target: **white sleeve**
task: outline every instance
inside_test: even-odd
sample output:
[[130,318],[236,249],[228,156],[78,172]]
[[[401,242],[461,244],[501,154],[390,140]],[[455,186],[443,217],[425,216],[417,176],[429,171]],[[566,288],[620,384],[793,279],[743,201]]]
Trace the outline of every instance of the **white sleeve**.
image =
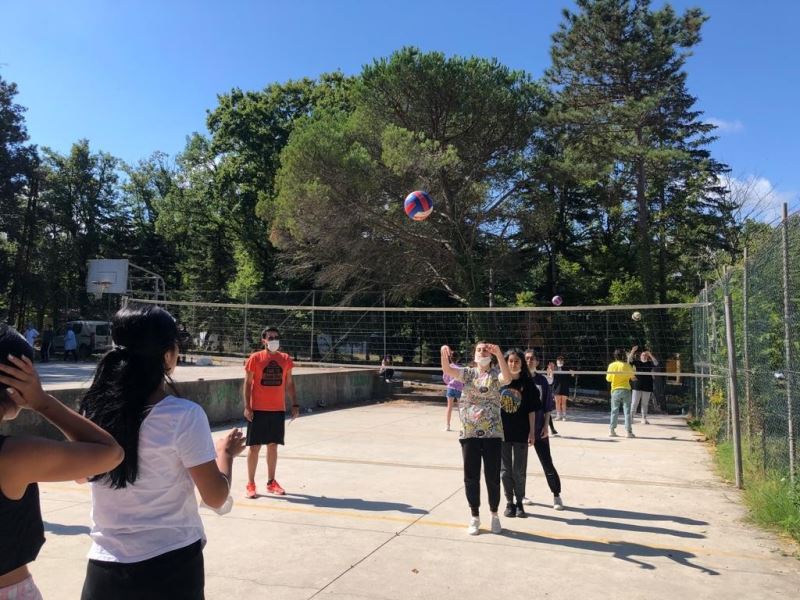
[[183,466],[188,469],[216,459],[216,453],[207,416],[200,406],[187,401],[189,406],[178,421],[178,430],[176,434],[176,449]]

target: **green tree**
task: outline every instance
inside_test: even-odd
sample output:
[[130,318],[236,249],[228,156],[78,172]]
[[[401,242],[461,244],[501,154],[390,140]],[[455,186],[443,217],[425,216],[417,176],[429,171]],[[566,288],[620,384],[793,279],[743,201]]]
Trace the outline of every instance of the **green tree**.
[[[523,268],[518,258],[516,233],[520,211],[524,209],[523,164],[543,108],[545,91],[522,72],[511,70],[491,59],[451,57],[405,48],[364,68],[354,88],[352,110],[325,109],[298,124],[282,154],[278,178],[273,238],[290,261],[283,271],[289,275],[310,278],[315,285],[350,291],[385,290],[398,298],[417,298],[426,291],[438,291],[463,304],[486,304],[492,273],[495,281],[505,286]],[[436,205],[433,215],[424,223],[412,222],[403,214],[402,199],[415,188],[430,191]]]

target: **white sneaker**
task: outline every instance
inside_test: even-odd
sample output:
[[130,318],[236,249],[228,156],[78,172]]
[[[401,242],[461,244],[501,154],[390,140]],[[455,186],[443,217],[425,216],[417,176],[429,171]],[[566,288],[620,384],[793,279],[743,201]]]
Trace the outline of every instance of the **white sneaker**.
[[561,421],[567,421],[567,419],[566,414],[562,414],[561,419]]
[[491,518],[491,532],[494,534],[500,534],[502,531],[501,521],[500,523],[499,515],[493,514]]
[[530,506],[534,505],[534,501],[531,499],[527,497],[524,497],[523,500],[523,504],[526,505]]
[[468,535],[474,536],[479,534],[480,526],[480,521],[478,517],[472,517],[467,531]]
[[627,438],[634,438],[636,437],[632,431],[628,431],[627,434]]
[[444,429],[445,432],[449,432],[451,431],[451,427],[450,426],[446,426]]
[[616,430],[611,430],[609,434],[609,437],[618,437],[618,436],[615,431]]
[[560,511],[565,509],[564,508],[563,503],[560,497],[561,496],[554,496],[553,502],[553,506],[554,510]]

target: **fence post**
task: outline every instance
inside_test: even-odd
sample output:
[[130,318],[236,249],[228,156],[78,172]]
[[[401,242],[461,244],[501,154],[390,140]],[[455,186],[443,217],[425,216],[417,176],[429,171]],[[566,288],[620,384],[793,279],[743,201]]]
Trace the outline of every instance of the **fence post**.
[[314,361],[314,353],[315,319],[315,294],[316,294],[315,290],[312,290],[312,300],[311,323],[310,346],[310,354],[309,361]]
[[753,426],[753,411],[750,376],[749,345],[749,316],[748,312],[749,308],[748,267],[748,250],[745,246],[743,260],[743,320],[742,331],[744,383],[746,410],[746,419],[748,444],[752,447],[752,440],[754,435]]
[[242,354],[248,354],[247,341],[248,317],[248,292],[245,288],[244,297],[245,303],[244,310],[243,329]]
[[[709,366],[710,355],[708,341],[708,282],[704,280],[703,298],[706,305],[702,309],[702,326],[700,343],[704,350],[704,364],[702,368],[703,375],[706,375],[706,370]],[[706,384],[706,379],[704,376],[701,382],[700,394],[701,400],[701,410],[704,415],[706,408],[706,400],[705,396]]]
[[790,481],[794,484],[795,474],[795,442],[792,391],[793,376],[792,349],[790,334],[790,318],[791,314],[789,280],[789,241],[788,236],[789,232],[788,209],[787,203],[783,203],[782,243],[783,257],[783,293],[784,315],[784,344],[785,356],[784,381],[786,393],[787,413],[787,426],[789,450],[789,461]]
[[387,338],[386,315],[386,294],[384,289],[382,297],[383,309],[383,352],[382,359],[387,356]]
[[742,457],[740,432],[737,381],[737,370],[735,350],[734,329],[732,314],[732,303],[726,280],[726,287],[724,299],[726,335],[728,353],[729,389],[729,404],[731,415],[736,485],[740,490],[743,486]]

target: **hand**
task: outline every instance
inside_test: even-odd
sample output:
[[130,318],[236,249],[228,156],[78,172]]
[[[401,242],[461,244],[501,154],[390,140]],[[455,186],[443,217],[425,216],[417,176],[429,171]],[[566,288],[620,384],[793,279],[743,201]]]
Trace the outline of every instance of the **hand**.
[[299,406],[295,405],[294,404],[291,408],[291,416],[292,420],[296,419],[299,415]]
[[531,434],[528,438],[528,445],[531,446],[534,444],[535,440],[535,436]]
[[240,455],[244,449],[246,441],[240,429],[239,428],[235,428],[216,441],[216,448],[217,454],[225,454],[231,457],[231,458]]
[[544,439],[549,437],[549,431],[548,426],[546,423],[540,434],[540,439]]
[[486,347],[487,351],[491,354],[499,358],[503,357],[502,356],[502,351],[500,347],[498,345],[494,344],[487,344]]
[[638,349],[639,348],[638,345],[634,345],[631,350],[631,353],[635,353]]
[[246,407],[244,410],[244,416],[248,422],[252,422],[253,420],[253,412],[252,408]]
[[8,387],[8,396],[18,407],[38,411],[47,402],[48,397],[43,390],[38,376],[32,362],[27,357],[19,358],[9,354],[8,359],[13,365],[0,364],[0,383]]
[[443,345],[440,349],[441,356],[443,360],[444,361],[449,363],[452,352],[449,346],[447,345]]

